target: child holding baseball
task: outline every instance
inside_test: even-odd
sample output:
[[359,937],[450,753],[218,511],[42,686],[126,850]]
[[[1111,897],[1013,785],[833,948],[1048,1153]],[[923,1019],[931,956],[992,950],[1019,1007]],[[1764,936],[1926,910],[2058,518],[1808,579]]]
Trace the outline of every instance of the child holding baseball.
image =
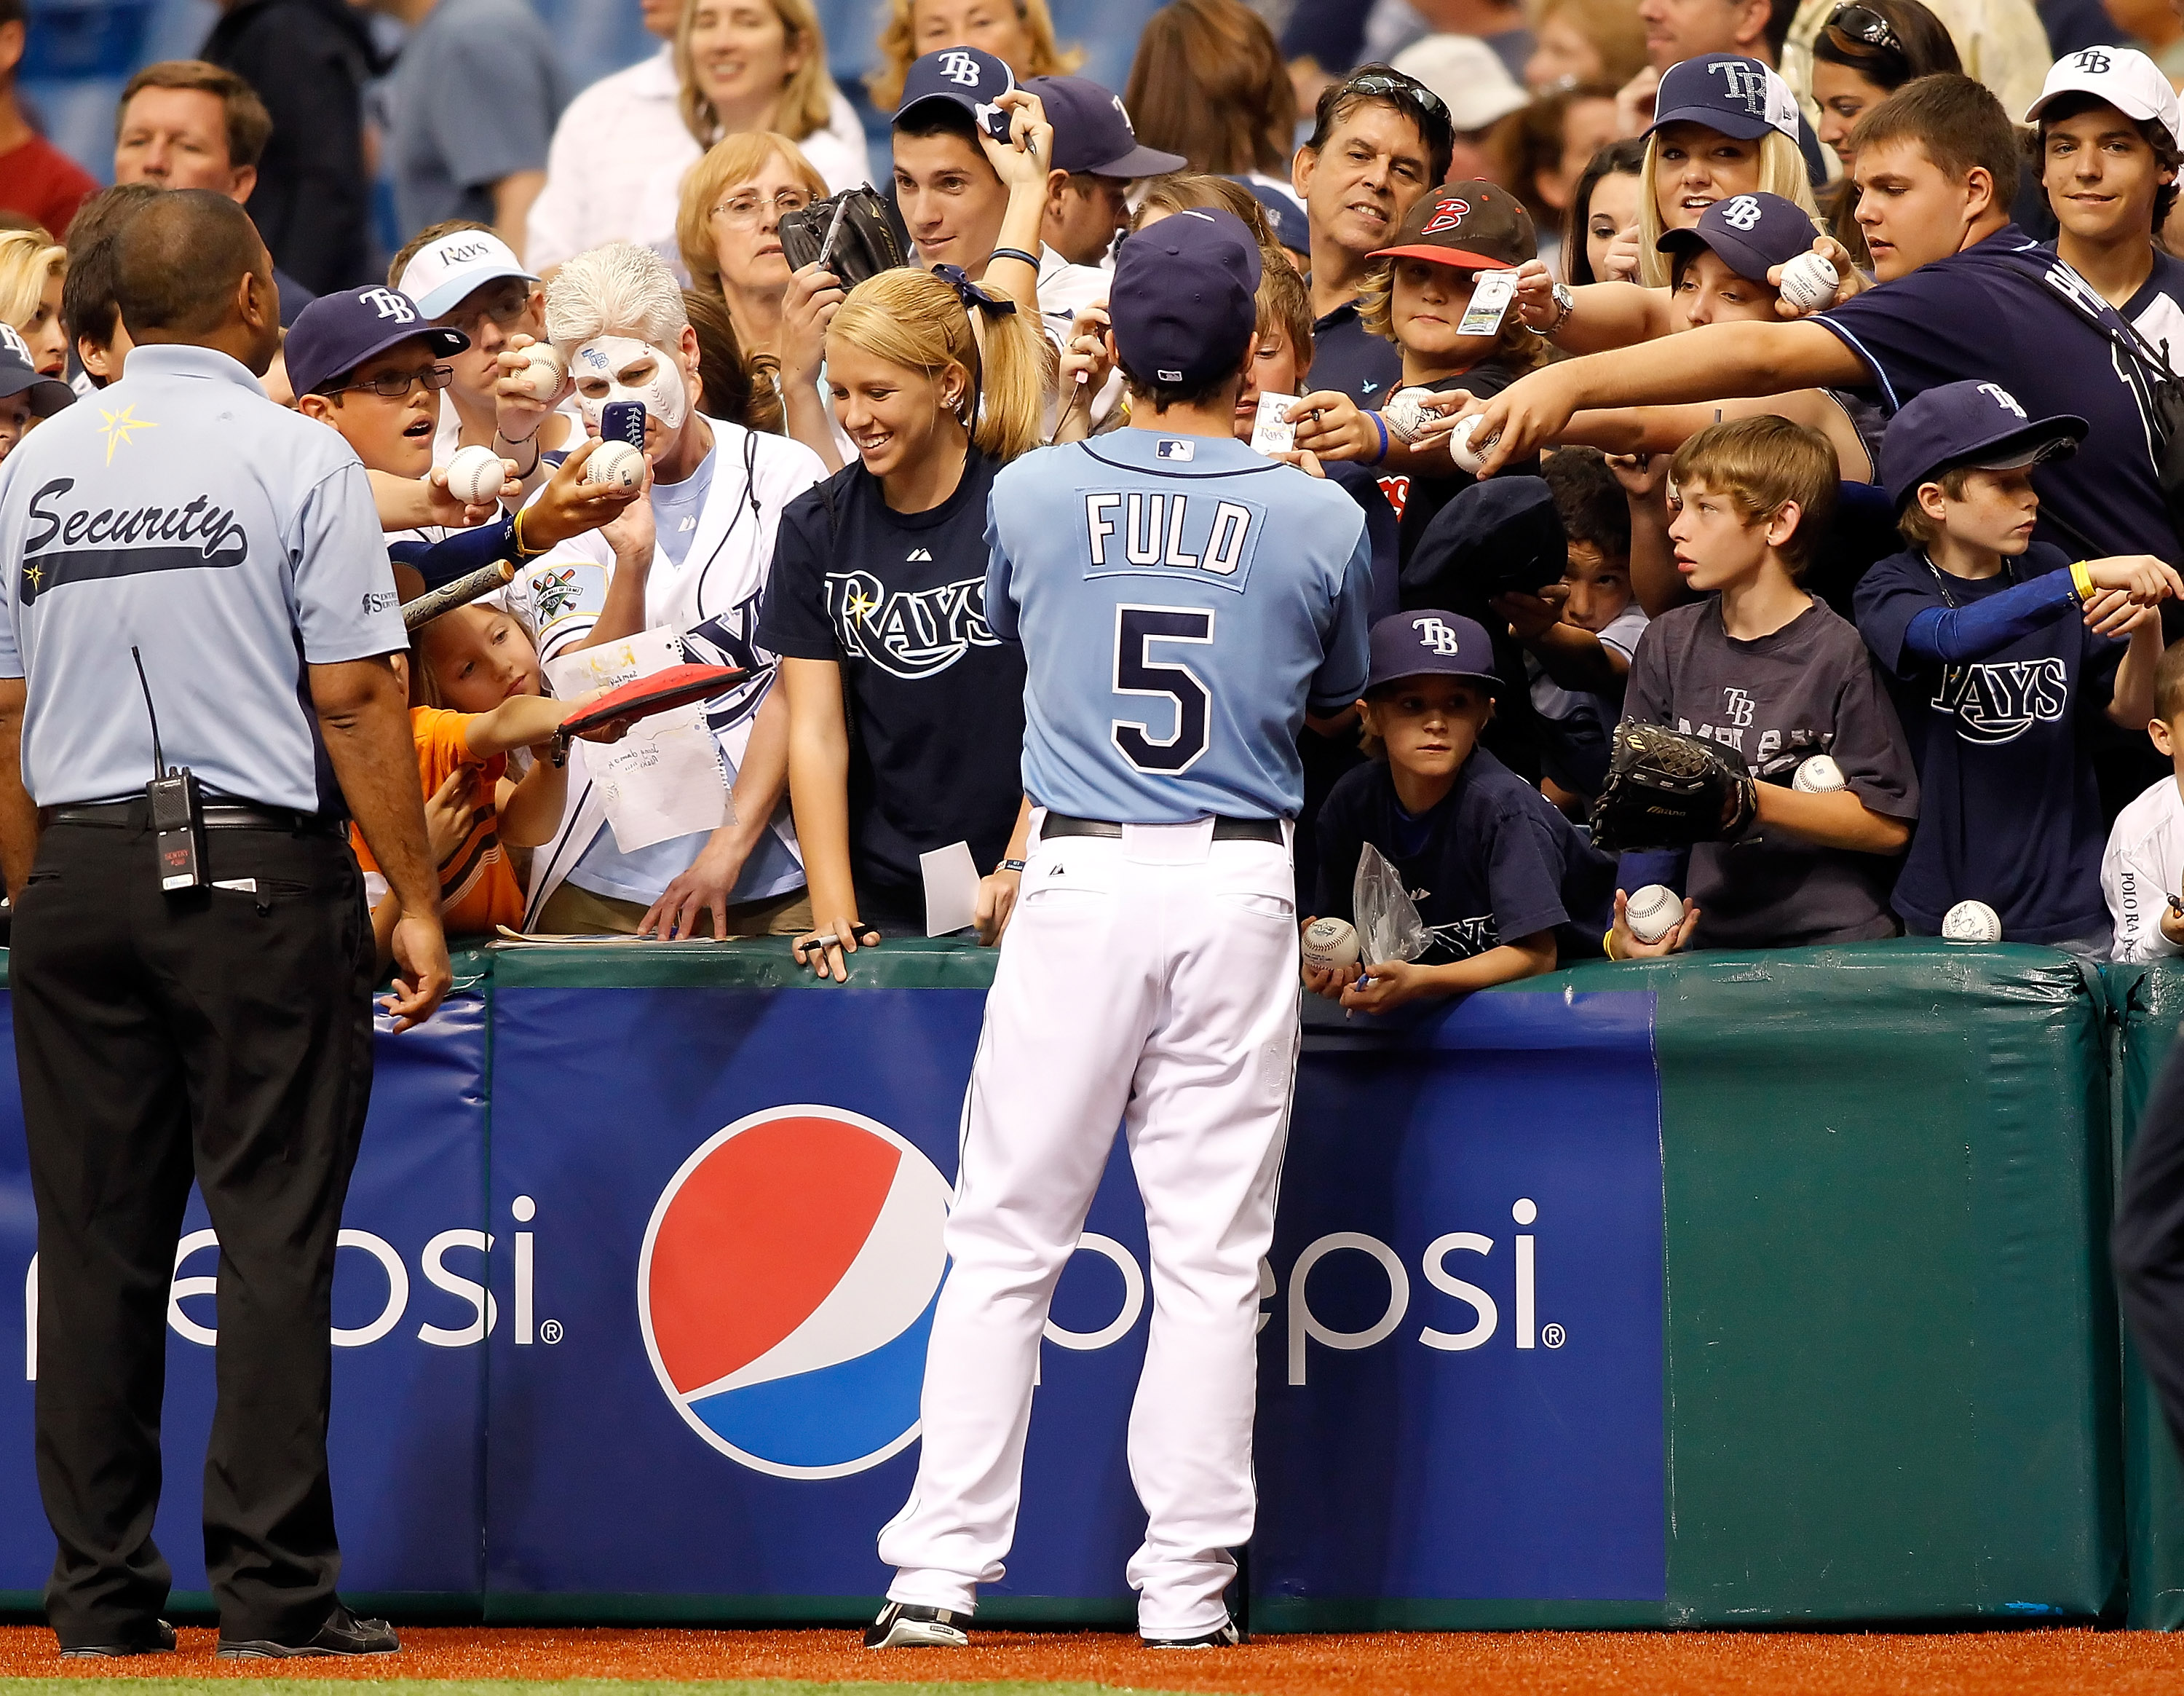
[[2154,670],[2154,713],[2147,728],[2155,749],[2175,768],[2121,810],[2109,839],[2101,865],[2101,882],[2114,928],[2113,958],[2120,962],[2142,962],[2184,955],[2184,906],[2176,905],[2178,890],[2184,888],[2184,644],[2165,650]]
[[1477,622],[1448,612],[1419,609],[1380,620],[1373,626],[1368,688],[1358,705],[1370,761],[1337,783],[1318,817],[1318,913],[1355,923],[1352,889],[1362,850],[1369,843],[1392,862],[1430,933],[1431,944],[1417,961],[1387,960],[1302,971],[1306,987],[1351,1009],[1380,1013],[1418,998],[1448,996],[1550,972],[1563,959],[1598,953],[1613,890],[1613,866],[1540,793],[1478,744],[1501,688],[1487,633]]
[[[1625,689],[1624,721],[1663,726],[1737,749],[1757,781],[1758,817],[1737,840],[1701,843],[1691,851],[1687,884],[1698,921],[1651,945],[1640,943],[1618,911],[1611,955],[1666,952],[1685,938],[1704,947],[1779,947],[1894,935],[1887,894],[1918,810],[1918,780],[1898,719],[1856,629],[1804,590],[1799,581],[1834,505],[1837,471],[1834,450],[1819,432],[1780,418],[1759,416],[1712,426],[1685,442],[1670,467],[1678,506],[1670,530],[1678,571],[1702,599],[1655,616],[1636,647]],[[1626,889],[1657,880],[1636,868],[1627,856],[1621,880]],[[1820,754],[1830,757],[1792,788],[1797,770]]]
[[[1390,245],[1377,252],[1359,293],[1360,321],[1367,330],[1396,342],[1402,355],[1401,388],[1490,398],[1540,364],[1546,345],[1524,327],[1514,310],[1505,310],[1490,330],[1466,334],[1462,325],[1479,279],[1493,271],[1512,271],[1535,254],[1535,236],[1529,215],[1520,203],[1497,185],[1474,181],[1451,183],[1426,194],[1412,208]],[[1295,445],[1324,460],[1352,460],[1378,467],[1401,519],[1401,553],[1407,561],[1434,516],[1474,479],[1451,460],[1446,430],[1393,428],[1386,414],[1364,411],[1340,391],[1322,389],[1303,396],[1292,411],[1299,421]],[[1507,469],[1528,472],[1535,467],[1525,461]]]
[[1919,770],[1921,814],[1894,892],[1894,908],[1914,934],[1936,934],[1956,903],[1974,900],[1992,909],[2005,940],[2058,946],[2095,962],[2109,957],[2112,923],[2102,892],[2103,813],[2091,753],[2105,725],[2142,726],[2155,716],[2155,672],[2164,655],[2159,602],[2182,587],[2171,568],[2147,555],[2072,562],[2058,547],[2032,538],[2041,502],[2032,483],[2036,466],[2075,451],[2088,427],[2075,416],[2033,420],[1999,384],[1964,381],[1925,390],[1897,412],[1884,440],[1881,469],[1908,549],[1872,566],[1854,594],[1858,628],[1889,678]]

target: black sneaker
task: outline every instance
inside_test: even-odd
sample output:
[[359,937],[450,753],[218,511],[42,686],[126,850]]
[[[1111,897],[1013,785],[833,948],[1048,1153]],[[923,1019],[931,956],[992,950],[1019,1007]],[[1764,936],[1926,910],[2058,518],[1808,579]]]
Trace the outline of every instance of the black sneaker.
[[63,1646],[58,1652],[62,1659],[114,1659],[176,1651],[177,1641],[176,1630],[168,1621],[155,1620],[151,1635],[140,1640],[128,1640],[110,1643]]
[[889,1602],[864,1634],[864,1647],[872,1649],[911,1647],[967,1648],[967,1629],[971,1615],[937,1608]]
[[1248,1636],[1232,1617],[1220,1627],[1202,1635],[1182,1638],[1171,1638],[1141,1636],[1141,1646],[1150,1649],[1208,1649],[1238,1646],[1249,1643]]
[[299,1643],[286,1643],[269,1639],[238,1640],[222,1636],[215,1653],[219,1659],[273,1659],[384,1654],[396,1653],[400,1646],[396,1634],[384,1620],[360,1619],[345,1606],[337,1604],[333,1613],[315,1635]]

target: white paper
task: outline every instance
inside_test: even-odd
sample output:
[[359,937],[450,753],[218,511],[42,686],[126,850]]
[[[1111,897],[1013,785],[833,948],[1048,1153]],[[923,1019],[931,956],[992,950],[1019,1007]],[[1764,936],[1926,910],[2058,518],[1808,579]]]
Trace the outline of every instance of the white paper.
[[974,924],[980,879],[967,842],[960,841],[940,849],[920,854],[929,938],[944,935]]
[[1254,451],[1268,455],[1295,449],[1295,426],[1287,418],[1287,410],[1299,397],[1262,393],[1257,399],[1251,446]]
[[[578,741],[571,745],[602,804],[618,850],[625,855],[676,837],[719,828],[733,817],[720,750],[699,702],[640,719],[621,742],[607,745]],[[683,662],[682,646],[673,631],[655,628],[621,641],[558,656],[545,667],[557,698],[570,699],[600,687],[613,687]]]
[[1478,276],[1469,303],[1457,326],[1457,334],[1466,336],[1497,334],[1514,294],[1518,272],[1513,269],[1490,271]]

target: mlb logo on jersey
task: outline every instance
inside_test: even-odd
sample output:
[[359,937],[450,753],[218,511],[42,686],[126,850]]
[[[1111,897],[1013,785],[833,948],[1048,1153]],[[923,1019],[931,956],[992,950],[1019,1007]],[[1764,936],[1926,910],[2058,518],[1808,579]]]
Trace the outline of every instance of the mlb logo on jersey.
[[1081,490],[1086,523],[1087,577],[1129,572],[1180,570],[1197,573],[1238,591],[1244,589],[1264,516],[1263,507],[1232,498],[1172,491]]

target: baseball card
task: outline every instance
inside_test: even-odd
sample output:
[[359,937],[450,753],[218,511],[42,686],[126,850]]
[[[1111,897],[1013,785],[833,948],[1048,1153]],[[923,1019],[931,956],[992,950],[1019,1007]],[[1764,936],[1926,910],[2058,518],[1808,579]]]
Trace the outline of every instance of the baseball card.
[[1286,414],[1299,397],[1284,394],[1263,393],[1258,398],[1251,444],[1253,450],[1267,456],[1294,450],[1295,427]]
[[1513,268],[1484,272],[1475,282],[1470,301],[1458,325],[1457,334],[1466,336],[1480,336],[1497,334],[1513,298],[1518,273]]

